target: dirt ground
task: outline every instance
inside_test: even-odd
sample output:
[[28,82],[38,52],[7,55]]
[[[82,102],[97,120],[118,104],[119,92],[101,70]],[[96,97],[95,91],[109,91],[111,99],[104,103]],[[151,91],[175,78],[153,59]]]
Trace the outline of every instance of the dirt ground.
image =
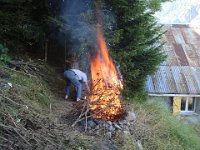
[[52,107],[51,113],[49,115],[51,119],[54,123],[58,131],[60,128],[60,132],[62,132],[64,141],[67,141],[66,147],[64,148],[69,149],[78,149],[103,150],[115,150],[119,149],[117,145],[111,140],[106,138],[105,135],[94,136],[88,133],[88,131],[85,131],[85,126],[78,124],[74,127],[72,127],[72,125],[76,120],[79,116],[75,114],[77,106],[78,105],[82,104],[82,101],[76,102],[75,99],[74,90],[72,87],[72,92],[70,97],[66,100],[64,99],[65,93],[64,94],[65,86],[65,80],[63,80],[62,75],[63,74],[59,74],[58,78],[57,83],[58,86],[54,89],[53,93],[56,93],[56,91],[60,91],[61,92],[57,92],[56,97],[55,103],[53,103],[51,107]]
[[[64,100],[65,92],[65,81],[63,77],[63,73],[61,69],[53,68],[41,63],[36,69],[28,68],[30,72],[25,68],[27,72],[22,72],[24,71],[6,69],[0,66],[0,144],[0,149],[5,150],[122,150],[120,149],[127,150],[136,149],[137,145],[141,143],[149,149],[160,149],[160,144],[156,142],[163,139],[163,146],[166,142],[165,135],[169,135],[168,131],[163,128],[162,120],[157,120],[160,116],[156,116],[160,110],[151,107],[147,107],[148,109],[136,105],[138,113],[137,114],[136,124],[127,128],[129,130],[114,130],[116,131],[111,139],[105,133],[99,134],[95,134],[85,130],[85,126],[79,123],[72,127],[72,125],[78,117],[78,110],[76,109],[82,102],[76,102],[73,93],[73,91],[68,100]],[[129,106],[128,101],[125,109],[135,112],[132,105]],[[199,125],[194,126],[196,132],[199,132]],[[12,87],[7,84],[12,82]],[[173,147],[173,148],[177,146],[176,142]]]
[[[25,102],[22,97],[27,94],[27,89],[29,93],[30,91],[24,85],[20,85],[20,83],[14,84],[10,89],[5,92],[1,89],[1,99],[0,104],[1,108],[0,119],[1,120],[0,127],[0,149],[12,150],[15,149],[32,149],[37,149],[56,150],[54,149],[63,150],[83,150],[87,149],[91,150],[95,149],[96,150],[106,149],[111,150],[119,149],[117,145],[112,140],[108,139],[103,135],[95,136],[91,135],[86,131],[85,133],[84,127],[77,124],[74,128],[72,125],[78,116],[74,115],[74,110],[77,104],[82,103],[74,101],[73,96],[72,96],[67,100],[64,99],[65,93],[65,81],[62,76],[62,73],[53,71],[46,71],[50,68],[43,69],[45,68],[44,66],[38,73],[33,75],[39,78],[46,82],[51,92],[50,103],[48,107],[47,111],[39,111],[35,110],[34,106],[29,103]],[[12,72],[18,76],[18,72],[12,71],[7,71],[1,68],[1,72],[4,72],[12,77]],[[3,79],[6,84],[11,79]],[[26,78],[27,72],[24,77]],[[28,80],[30,76],[29,75],[27,78]],[[36,89],[30,89],[33,90],[38,90]]]

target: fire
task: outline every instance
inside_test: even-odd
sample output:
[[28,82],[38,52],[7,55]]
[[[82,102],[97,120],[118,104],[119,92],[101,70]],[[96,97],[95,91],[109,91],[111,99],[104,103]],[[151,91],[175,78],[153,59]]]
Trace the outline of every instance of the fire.
[[91,64],[92,86],[92,94],[90,97],[90,108],[95,117],[111,121],[114,121],[120,119],[123,115],[124,113],[120,98],[120,94],[123,87],[121,81],[119,80],[116,68],[111,58],[108,53],[108,51],[104,37],[101,31],[101,30],[100,26],[97,26],[97,36],[98,50],[95,57],[91,60]]

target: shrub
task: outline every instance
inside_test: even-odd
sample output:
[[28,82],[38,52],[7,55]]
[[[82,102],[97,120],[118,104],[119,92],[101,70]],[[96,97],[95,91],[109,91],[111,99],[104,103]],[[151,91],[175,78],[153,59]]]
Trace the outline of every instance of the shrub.
[[9,58],[8,53],[9,49],[7,47],[0,43],[0,60],[4,63],[8,63],[10,60],[10,56]]

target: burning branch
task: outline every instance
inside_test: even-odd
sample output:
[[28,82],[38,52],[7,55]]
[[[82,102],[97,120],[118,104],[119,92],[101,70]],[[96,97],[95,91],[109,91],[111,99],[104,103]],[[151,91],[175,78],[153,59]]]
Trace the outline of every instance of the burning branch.
[[[106,106],[105,108],[93,113],[91,113],[89,106],[89,100],[85,100],[83,103],[84,106],[88,106],[87,107],[83,107],[83,108],[80,115],[77,119],[72,125],[72,127],[75,127],[76,124],[81,121],[85,119],[86,121],[85,132],[87,129],[87,122],[88,118],[94,117],[98,114],[102,112],[112,106],[113,106],[115,105],[110,105],[112,104]],[[88,105],[85,105],[86,104]]]
[[[116,93],[114,93],[114,98],[111,92],[111,95],[108,88],[101,89],[99,92],[99,88],[97,88],[99,84],[103,84],[101,83],[103,80],[98,79],[92,90],[92,95],[86,97],[92,98],[90,97],[95,96],[95,100],[93,101],[90,100],[92,99],[85,99],[79,108],[82,107],[82,108],[81,112],[79,116],[76,120],[72,125],[73,128],[78,122],[79,122],[85,119],[86,122],[85,131],[87,130],[87,120],[92,117],[94,118],[98,118],[110,121],[116,121],[124,117],[126,113],[122,107],[121,106],[121,101],[119,107],[116,106],[119,104],[115,104],[116,96],[119,96],[120,93],[116,91]],[[109,101],[104,101],[105,97],[110,97]],[[118,113],[114,114],[113,114],[113,111]],[[114,90],[110,87],[111,89],[109,90],[113,91]],[[103,108],[102,105],[102,101],[103,103]],[[112,111],[111,112],[111,113],[108,112]],[[93,108],[95,107],[96,109]],[[115,109],[116,107],[116,111]]]
[[123,118],[125,116],[126,112],[124,111],[122,103],[120,97],[121,91],[123,88],[122,82],[120,81],[117,70],[110,55],[109,55],[104,36],[103,37],[102,29],[103,31],[101,20],[100,5],[100,1],[96,1],[97,13],[97,23],[96,27],[97,35],[97,43],[96,43],[98,48],[95,56],[91,58],[91,68],[92,86],[91,95],[89,95],[89,98],[85,100],[82,109],[80,116],[77,119],[73,124],[73,128],[77,123],[84,119],[86,119],[86,130],[87,128],[87,119],[90,117],[101,119],[108,121],[113,121],[113,122]]

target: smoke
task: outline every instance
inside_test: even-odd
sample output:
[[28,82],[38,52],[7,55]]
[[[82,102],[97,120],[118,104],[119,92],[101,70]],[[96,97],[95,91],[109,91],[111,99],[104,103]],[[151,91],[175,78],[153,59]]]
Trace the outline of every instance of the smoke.
[[64,8],[62,10],[62,14],[66,23],[66,28],[69,32],[70,30],[70,41],[72,44],[71,52],[76,53],[78,55],[87,52],[87,48],[96,42],[95,20],[94,1],[92,0],[66,0],[64,4]]
[[66,23],[66,30],[68,30],[70,34],[70,44],[72,45],[69,50],[69,51],[72,55],[76,57],[77,60],[79,65],[77,68],[84,70],[88,70],[89,58],[94,56],[98,47],[97,42],[97,38],[96,27],[97,23],[102,26],[102,30],[103,30],[108,33],[112,30],[113,24],[115,24],[114,17],[111,12],[110,10],[106,10],[102,11],[101,5],[101,1],[97,1],[100,3],[98,3],[94,0],[63,0],[63,4],[62,15],[63,16]]

